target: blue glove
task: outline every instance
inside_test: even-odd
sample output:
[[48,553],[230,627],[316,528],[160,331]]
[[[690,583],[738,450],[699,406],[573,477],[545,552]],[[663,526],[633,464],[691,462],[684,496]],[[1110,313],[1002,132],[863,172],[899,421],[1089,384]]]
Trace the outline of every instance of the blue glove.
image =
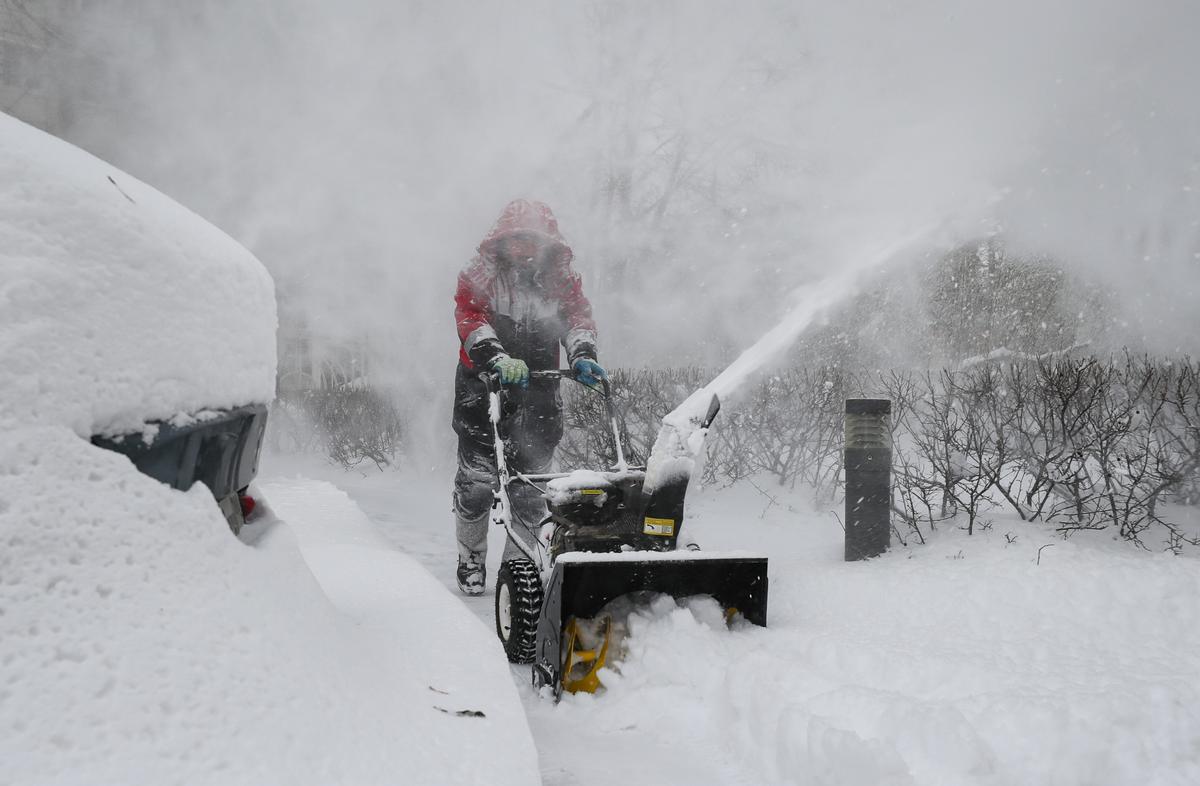
[[504,355],[496,358],[491,364],[491,369],[499,374],[502,385],[516,385],[523,388],[528,387],[529,377],[529,369],[525,361]]
[[600,387],[600,381],[608,378],[605,371],[596,361],[586,358],[579,358],[572,365],[572,369],[575,373],[577,380],[591,388],[595,389]]

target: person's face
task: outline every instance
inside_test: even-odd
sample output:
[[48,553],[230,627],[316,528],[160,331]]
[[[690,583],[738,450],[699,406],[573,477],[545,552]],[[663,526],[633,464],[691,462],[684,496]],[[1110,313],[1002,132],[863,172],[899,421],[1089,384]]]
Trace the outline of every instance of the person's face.
[[516,263],[534,264],[538,258],[541,250],[541,244],[537,238],[528,235],[516,234],[505,238],[502,243],[502,250],[505,257]]

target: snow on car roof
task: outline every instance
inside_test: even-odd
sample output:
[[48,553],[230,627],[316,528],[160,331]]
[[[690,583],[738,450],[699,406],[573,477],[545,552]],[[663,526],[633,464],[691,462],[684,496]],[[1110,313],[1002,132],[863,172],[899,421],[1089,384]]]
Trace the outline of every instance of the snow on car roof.
[[270,401],[274,396],[276,314],[272,279],[252,254],[215,227],[151,187],[87,153],[0,112],[0,429],[22,425],[66,425],[82,436],[139,430],[143,423],[188,412]]

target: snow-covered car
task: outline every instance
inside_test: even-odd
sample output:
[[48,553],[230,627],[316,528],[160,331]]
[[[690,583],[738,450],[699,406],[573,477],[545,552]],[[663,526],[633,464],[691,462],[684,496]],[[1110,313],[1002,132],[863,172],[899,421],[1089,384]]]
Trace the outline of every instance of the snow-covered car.
[[249,493],[249,486],[257,474],[260,451],[266,423],[267,409],[262,403],[226,410],[208,410],[174,418],[164,423],[151,423],[140,433],[92,437],[92,444],[127,455],[140,471],[176,489],[185,490],[197,482],[203,482],[212,492],[233,532],[238,535],[258,504]]
[[65,426],[97,445],[126,454],[142,472],[183,491],[198,481],[209,487],[235,533],[253,502],[241,496],[256,473],[267,408],[274,395],[276,312],[272,279],[255,256],[210,224],[147,185],[87,153],[5,115],[0,115],[0,431],[20,427]]

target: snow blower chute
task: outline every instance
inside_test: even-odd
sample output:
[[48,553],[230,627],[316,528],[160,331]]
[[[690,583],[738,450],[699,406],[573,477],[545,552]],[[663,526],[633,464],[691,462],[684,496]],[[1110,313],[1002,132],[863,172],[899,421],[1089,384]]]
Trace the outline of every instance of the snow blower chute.
[[[607,379],[600,387],[614,442],[616,462],[612,470],[538,474],[509,473],[502,426],[504,392],[494,374],[482,374],[488,390],[498,478],[491,515],[492,523],[503,526],[522,556],[504,561],[498,574],[495,597],[497,632],[511,663],[532,663],[533,684],[552,688],[556,697],[564,690],[594,692],[599,685],[597,673],[608,659],[613,625],[602,612],[613,600],[638,593],[662,593],[676,598],[712,596],[730,619],[739,614],[753,624],[766,626],[767,564],[766,557],[703,553],[693,546],[678,549],[687,485],[705,434],[720,407],[716,396],[699,391],[693,397],[697,406],[679,408],[674,422],[665,421],[645,468],[626,464]],[[537,521],[523,521],[510,501],[509,486],[518,483],[541,491],[549,511]],[[531,383],[574,378],[571,371],[533,371]]]

